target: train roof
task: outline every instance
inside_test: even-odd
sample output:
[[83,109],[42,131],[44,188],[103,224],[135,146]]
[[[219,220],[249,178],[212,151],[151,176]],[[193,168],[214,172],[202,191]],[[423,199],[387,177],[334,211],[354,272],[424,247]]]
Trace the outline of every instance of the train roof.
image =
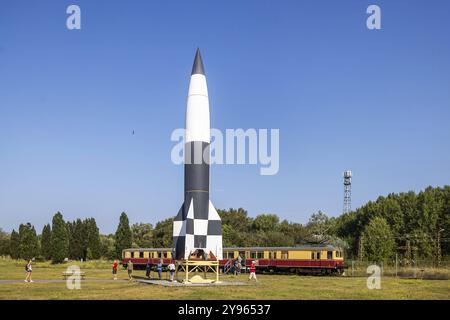
[[[239,251],[250,250],[276,250],[278,251],[293,250],[340,250],[341,248],[336,246],[330,245],[300,245],[302,246],[280,247],[224,247],[223,250],[235,250]],[[125,251],[172,251],[172,248],[130,248],[122,250]]]
[[315,250],[322,249],[326,250],[335,249],[339,249],[341,248],[331,245],[300,245],[302,246],[281,247],[227,247],[222,249],[226,250],[225,249],[243,250],[276,250],[280,251],[287,250]]

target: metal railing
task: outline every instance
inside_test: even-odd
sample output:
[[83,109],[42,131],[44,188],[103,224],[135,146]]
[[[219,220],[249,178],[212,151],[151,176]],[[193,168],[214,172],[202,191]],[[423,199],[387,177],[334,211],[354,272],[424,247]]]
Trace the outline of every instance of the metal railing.
[[376,265],[380,267],[381,271],[381,276],[388,277],[408,278],[417,279],[450,279],[450,261],[442,261],[440,267],[436,267],[432,260],[412,260],[407,262],[396,260],[383,262],[351,260],[346,262],[344,276],[355,277],[368,277],[367,268],[372,265]]

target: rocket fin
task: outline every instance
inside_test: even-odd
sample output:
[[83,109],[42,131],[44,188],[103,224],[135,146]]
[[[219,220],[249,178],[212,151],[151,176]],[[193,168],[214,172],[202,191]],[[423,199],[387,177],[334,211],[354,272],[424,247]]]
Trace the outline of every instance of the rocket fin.
[[184,204],[183,204],[180,209],[177,215],[174,220],[173,227],[173,237],[176,237],[185,236],[186,232],[186,222],[183,218],[183,212]]
[[208,220],[221,220],[221,219],[214,206],[210,200],[209,201]]
[[173,225],[173,251],[174,257],[175,259],[179,259],[183,258],[184,250],[185,250],[186,230],[186,220],[183,219],[184,203],[183,204],[174,220]]
[[220,260],[223,259],[222,234],[222,226],[221,219],[219,215],[213,205],[211,201],[209,201],[208,220],[207,243],[207,248],[212,251],[215,257]]

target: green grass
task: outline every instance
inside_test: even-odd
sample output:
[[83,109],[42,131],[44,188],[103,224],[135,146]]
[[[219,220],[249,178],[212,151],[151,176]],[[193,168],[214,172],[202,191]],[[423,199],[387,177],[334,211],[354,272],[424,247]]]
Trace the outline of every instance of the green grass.
[[[126,271],[120,268],[117,281],[94,282],[89,280],[111,279],[111,263],[104,261],[79,264],[86,275],[88,280],[81,282],[81,290],[68,290],[64,282],[50,283],[0,283],[0,299],[446,299],[450,299],[450,280],[434,280],[400,279],[390,277],[382,278],[381,290],[369,290],[366,286],[366,278],[332,277],[316,277],[289,275],[258,275],[258,283],[253,282],[247,286],[199,287],[166,287],[142,284],[128,281]],[[55,265],[45,262],[35,263],[33,269],[33,280],[62,280],[61,274],[68,266],[76,263],[69,263],[61,265]],[[25,279],[24,263],[0,258],[0,280],[21,280]],[[246,275],[236,277],[228,276],[221,276],[221,280],[247,281]],[[136,275],[143,276],[144,271],[135,271]]]

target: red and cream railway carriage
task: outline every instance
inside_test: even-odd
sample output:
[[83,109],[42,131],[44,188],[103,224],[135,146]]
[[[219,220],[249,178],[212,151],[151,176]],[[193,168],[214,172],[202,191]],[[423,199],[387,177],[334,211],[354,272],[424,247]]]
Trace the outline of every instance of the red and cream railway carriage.
[[[229,247],[223,249],[223,259],[219,261],[222,268],[227,269],[233,266],[235,260],[240,256],[243,264],[247,267],[255,260],[258,271],[307,273],[322,274],[339,274],[343,271],[344,265],[343,251],[337,247],[329,245],[316,246],[315,244],[295,247]],[[162,259],[165,266],[173,261],[172,252],[172,248],[132,248],[123,250],[122,257],[124,267],[131,260],[135,266],[145,266],[150,259],[151,265],[155,265]]]

